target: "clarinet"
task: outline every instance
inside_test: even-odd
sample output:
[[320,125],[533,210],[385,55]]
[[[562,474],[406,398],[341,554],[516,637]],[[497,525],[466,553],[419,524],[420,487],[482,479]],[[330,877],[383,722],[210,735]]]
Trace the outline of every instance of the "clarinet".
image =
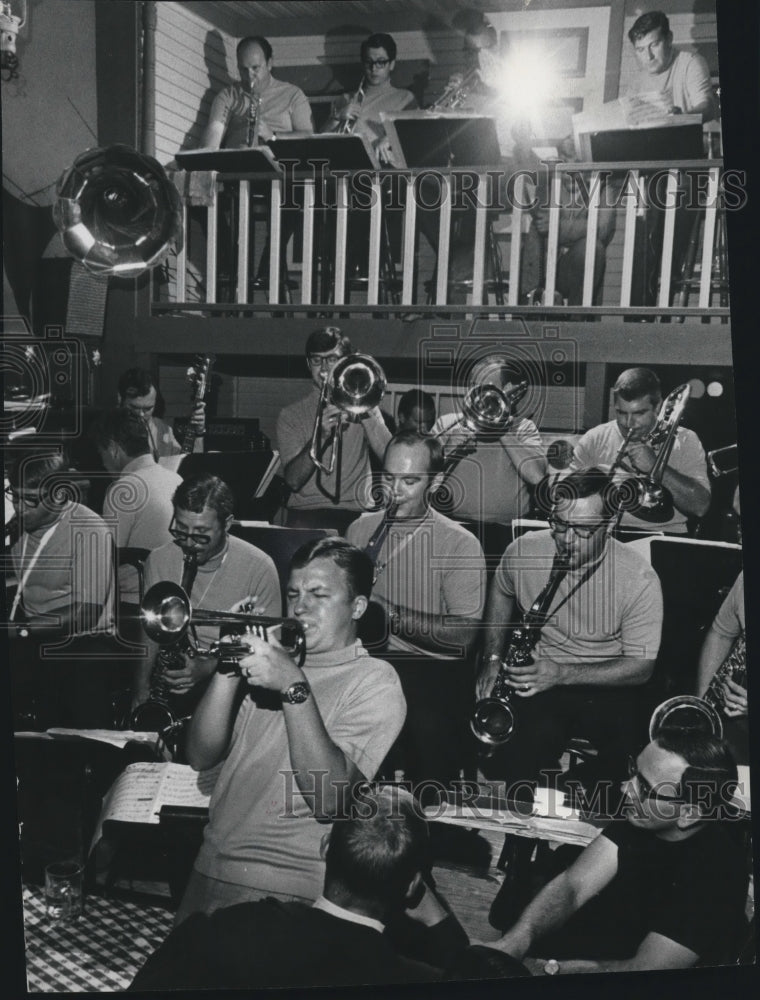
[[515,715],[511,701],[511,688],[508,682],[508,675],[511,667],[527,665],[533,662],[532,654],[547,618],[549,608],[563,579],[567,573],[567,568],[562,562],[559,555],[555,555],[548,581],[518,625],[513,631],[509,646],[502,660],[490,694],[477,702],[470,724],[473,733],[485,746],[486,754],[503,745],[509,740],[515,725]]
[[249,102],[247,125],[246,146],[250,148],[254,147],[258,145],[259,122],[260,117],[261,97],[255,85],[252,89]]

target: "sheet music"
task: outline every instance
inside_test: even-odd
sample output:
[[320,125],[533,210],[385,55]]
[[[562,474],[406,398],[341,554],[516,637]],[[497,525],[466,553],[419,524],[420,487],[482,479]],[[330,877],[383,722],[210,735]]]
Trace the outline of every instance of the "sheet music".
[[205,771],[196,772],[188,765],[152,762],[138,762],[128,766],[117,779],[106,794],[90,848],[90,852],[100,839],[104,822],[108,820],[127,822],[158,824],[160,810],[163,805],[208,808],[212,791],[223,763]]
[[157,732],[136,731],[128,730],[94,729],[79,729],[58,727],[60,728],[51,728],[46,731],[49,736],[87,739],[105,743],[122,749],[128,742],[144,743],[150,745],[155,745],[159,737]]

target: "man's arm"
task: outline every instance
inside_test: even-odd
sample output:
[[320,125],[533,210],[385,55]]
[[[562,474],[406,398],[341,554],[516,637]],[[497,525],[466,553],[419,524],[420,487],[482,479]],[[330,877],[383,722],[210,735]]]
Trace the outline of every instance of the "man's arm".
[[531,697],[553,687],[562,686],[591,685],[602,687],[631,686],[644,684],[651,677],[656,660],[638,657],[620,656],[590,663],[586,662],[560,663],[547,658],[536,659],[532,664],[510,667],[507,681],[519,697]]
[[718,633],[712,626],[705,639],[701,651],[697,671],[696,692],[697,696],[703,697],[713,677],[730,652],[734,640]]
[[483,638],[481,659],[482,665],[476,683],[476,698],[487,697],[490,693],[499,668],[499,662],[504,652],[507,629],[512,621],[515,605],[515,597],[505,594],[493,578],[489,592],[483,622],[482,634]]
[[188,763],[196,770],[203,770],[213,767],[226,756],[232,735],[234,720],[239,698],[240,678],[234,674],[224,675],[215,673],[192,716],[188,727],[186,749]]
[[461,615],[445,614],[431,614],[403,606],[391,605],[388,613],[392,632],[425,650],[449,655],[466,656],[476,642],[479,634],[480,618]]
[[[671,465],[667,465],[663,473],[662,484],[671,492],[675,507],[681,512],[690,516],[701,517],[706,514],[710,504],[711,496],[710,490],[696,478],[675,470]],[[656,459],[654,451],[645,442],[631,442],[627,454],[628,460],[636,472],[648,475],[654,466]]]
[[[307,801],[312,804],[312,813],[316,819],[330,821],[344,814],[348,788],[366,778],[359,769],[334,742],[327,731],[314,695],[312,693],[303,703],[293,704],[283,700],[282,708],[287,734],[290,761],[298,787]],[[266,641],[256,636],[246,638],[252,653],[242,659],[240,665],[243,675],[251,686],[259,686],[282,694],[294,683],[306,680],[306,676],[274,638]]]
[[542,480],[547,470],[547,462],[538,431],[530,421],[520,421],[515,428],[501,438],[501,444],[521,478],[531,485],[535,486]]
[[561,926],[593,896],[598,894],[616,876],[618,848],[612,841],[601,835],[590,844],[570,867],[546,885],[528,905],[512,928],[500,939],[489,943],[489,947],[494,947],[521,960],[546,933]]
[[379,407],[374,407],[361,422],[362,427],[370,447],[377,458],[382,461],[388,443],[392,436],[386,425]]
[[700,959],[697,954],[684,946],[662,935],[655,933],[649,933],[642,942],[635,955],[623,960],[587,960],[581,959],[560,962],[560,970],[562,974],[605,972],[648,971],[690,968]]

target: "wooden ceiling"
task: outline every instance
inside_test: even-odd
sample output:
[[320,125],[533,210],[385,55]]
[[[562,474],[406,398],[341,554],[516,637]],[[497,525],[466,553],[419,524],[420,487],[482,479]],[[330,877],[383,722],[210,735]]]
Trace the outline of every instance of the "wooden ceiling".
[[524,0],[212,0],[180,0],[184,5],[213,24],[234,35],[241,35],[251,31],[257,21],[262,33],[287,25],[312,24],[317,20],[331,23],[360,24],[373,23],[376,30],[393,30],[401,21],[405,24],[416,22],[418,26],[427,26],[437,22],[443,27],[449,24],[453,15],[460,8],[475,8],[487,11],[498,9],[516,9],[524,5]]

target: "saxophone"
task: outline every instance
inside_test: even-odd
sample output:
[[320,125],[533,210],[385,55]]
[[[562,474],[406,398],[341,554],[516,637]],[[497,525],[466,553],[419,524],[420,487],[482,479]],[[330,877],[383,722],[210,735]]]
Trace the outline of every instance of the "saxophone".
[[[175,748],[179,733],[186,718],[174,712],[170,703],[174,699],[167,682],[166,674],[168,670],[182,669],[185,665],[185,655],[190,646],[187,632],[183,632],[182,637],[175,642],[159,646],[151,673],[149,695],[148,700],[134,709],[130,721],[130,728],[136,731],[158,732],[166,745],[171,748]],[[181,587],[188,595],[191,591],[197,570],[197,555],[195,551],[186,551],[183,557],[183,569]]]
[[515,715],[511,700],[511,688],[508,682],[508,676],[511,668],[532,663],[532,653],[540,637],[542,628],[546,621],[548,609],[567,570],[557,554],[554,559],[547,583],[512,634],[509,646],[502,660],[490,694],[477,702],[470,723],[473,734],[484,746],[484,752],[486,756],[509,740],[515,726]]
[[747,688],[746,647],[745,636],[743,631],[735,641],[729,653],[712,678],[707,689],[702,697],[704,701],[720,712],[724,707],[723,683],[727,680],[731,680],[743,687]]

